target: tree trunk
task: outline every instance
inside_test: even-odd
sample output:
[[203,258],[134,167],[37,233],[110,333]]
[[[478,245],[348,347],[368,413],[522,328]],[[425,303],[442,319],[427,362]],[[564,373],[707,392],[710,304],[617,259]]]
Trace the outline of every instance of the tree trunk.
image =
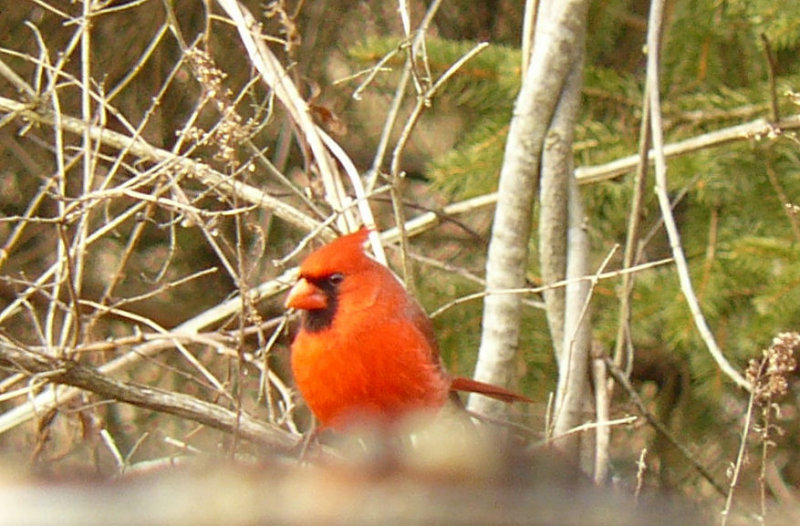
[[[484,301],[482,336],[475,378],[508,387],[515,379],[515,359],[519,343],[521,308],[520,295],[501,291],[524,287],[528,258],[528,246],[531,229],[532,209],[536,193],[544,140],[567,78],[576,62],[580,60],[585,30],[586,0],[573,0],[552,3],[541,10],[529,68],[524,74],[511,122],[499,181],[498,200],[488,253],[487,270],[487,291],[496,293],[488,294]],[[470,396],[469,409],[495,417],[505,417],[508,410],[505,405],[486,398]]]

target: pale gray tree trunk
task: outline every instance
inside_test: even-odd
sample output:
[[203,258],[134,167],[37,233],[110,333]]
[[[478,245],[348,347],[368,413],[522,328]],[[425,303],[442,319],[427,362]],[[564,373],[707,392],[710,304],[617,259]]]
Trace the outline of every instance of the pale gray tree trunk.
[[[559,375],[553,419],[553,436],[559,437],[581,423],[586,397],[589,393],[587,372],[591,333],[589,321],[588,302],[590,282],[580,279],[589,274],[589,241],[586,229],[586,219],[580,192],[573,171],[572,145],[579,106],[582,81],[583,42],[575,42],[577,56],[566,82],[547,137],[542,165],[542,207],[540,217],[540,260],[544,284],[549,284],[565,278],[569,280],[566,288],[552,289],[546,293],[547,316],[559,368]],[[555,444],[571,456],[577,455],[580,435],[573,434]],[[556,190],[547,191],[550,185]]]
[[591,333],[588,304],[590,289],[590,282],[582,278],[590,274],[589,264],[589,242],[586,230],[585,215],[578,186],[574,178],[570,176],[568,198],[567,267],[566,275],[568,282],[565,293],[564,327],[563,340],[559,362],[559,374],[553,423],[553,436],[557,438],[556,445],[569,454],[577,454],[580,435],[573,434],[563,438],[558,438],[582,423],[584,408],[587,404],[586,396],[590,394],[588,387],[588,370]]
[[[539,170],[545,139],[568,76],[582,55],[588,0],[541,1],[541,5],[530,64],[522,79],[522,85],[515,105],[505,149],[498,190],[498,200],[489,247],[487,265],[487,295],[484,301],[482,337],[475,377],[480,380],[507,386],[513,385],[516,375],[516,357],[520,334],[521,300],[519,294],[503,293],[504,290],[524,287],[527,266],[533,204],[537,193]],[[476,395],[469,398],[469,409],[495,417],[505,418],[508,409],[504,404]]]

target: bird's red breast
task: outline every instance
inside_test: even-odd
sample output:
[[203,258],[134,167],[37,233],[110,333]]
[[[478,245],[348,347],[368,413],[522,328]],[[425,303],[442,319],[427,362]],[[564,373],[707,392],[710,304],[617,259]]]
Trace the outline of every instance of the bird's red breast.
[[451,379],[442,366],[431,322],[417,302],[411,297],[391,271],[365,254],[363,247],[369,231],[362,229],[355,233],[341,237],[313,252],[301,264],[299,278],[286,299],[286,307],[303,310],[302,325],[291,346],[291,363],[296,384],[309,407],[323,426],[341,428],[355,419],[378,423],[391,423],[413,412],[438,409],[445,403],[451,389],[475,391],[509,401],[527,399],[504,389],[463,378]]

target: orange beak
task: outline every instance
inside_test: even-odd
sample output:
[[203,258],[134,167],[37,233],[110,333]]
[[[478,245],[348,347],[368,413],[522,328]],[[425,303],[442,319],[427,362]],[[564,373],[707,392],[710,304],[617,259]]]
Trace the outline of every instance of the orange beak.
[[328,299],[324,292],[318,287],[314,285],[304,278],[300,278],[289,292],[285,302],[285,308],[292,308],[302,310],[317,310],[326,308],[328,305]]

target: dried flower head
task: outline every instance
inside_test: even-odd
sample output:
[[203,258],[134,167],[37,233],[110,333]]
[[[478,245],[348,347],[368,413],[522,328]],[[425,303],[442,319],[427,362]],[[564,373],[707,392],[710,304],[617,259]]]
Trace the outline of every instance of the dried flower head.
[[794,354],[800,347],[800,333],[794,332],[785,332],[777,335],[773,340],[769,348],[762,351],[762,360],[751,359],[746,370],[746,377],[753,387],[756,400],[761,404],[768,404],[775,398],[785,395],[788,391],[789,383],[786,376],[795,370],[797,365]]
[[202,48],[192,47],[185,52],[187,59],[204,91],[204,103],[209,100],[213,103],[220,115],[220,121],[208,132],[197,130],[189,130],[198,144],[208,143],[216,146],[215,159],[224,162],[234,168],[239,165],[236,153],[239,144],[249,136],[252,131],[252,123],[245,123],[242,118],[237,112],[232,92],[223,85],[227,74],[218,68],[210,54]]

